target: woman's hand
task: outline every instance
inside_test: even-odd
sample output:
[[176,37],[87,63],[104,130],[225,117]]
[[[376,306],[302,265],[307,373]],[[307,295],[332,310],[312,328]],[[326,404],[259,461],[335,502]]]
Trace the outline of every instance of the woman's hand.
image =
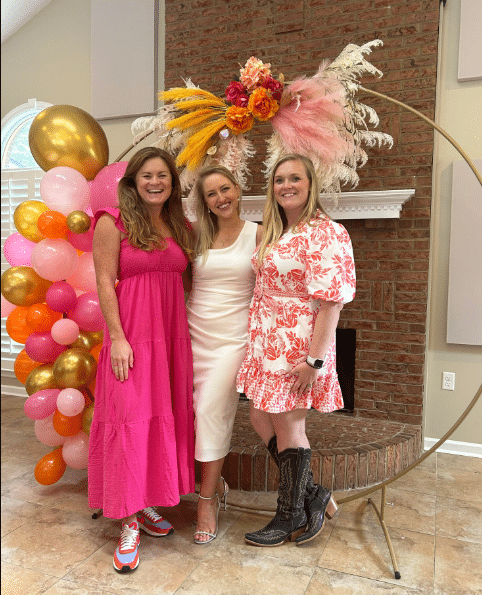
[[297,378],[292,387],[291,392],[299,395],[300,396],[304,393],[310,391],[318,376],[319,370],[310,366],[305,362],[304,362],[294,367],[287,375],[297,377]]
[[128,379],[128,370],[133,367],[133,351],[129,343],[126,339],[117,339],[112,341],[110,356],[111,358],[111,363],[116,379],[122,382]]

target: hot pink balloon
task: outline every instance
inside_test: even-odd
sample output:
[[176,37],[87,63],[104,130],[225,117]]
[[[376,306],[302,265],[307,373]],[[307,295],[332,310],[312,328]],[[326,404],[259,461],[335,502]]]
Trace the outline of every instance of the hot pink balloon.
[[2,293],[1,298],[1,318],[7,318],[10,313],[16,308],[16,306],[7,300]]
[[88,462],[89,440],[89,436],[81,430],[79,433],[74,436],[67,437],[62,448],[62,455],[65,462],[68,466],[74,469],[83,469],[87,467]]
[[60,392],[60,389],[44,389],[39,391],[38,391],[29,396],[24,405],[24,412],[30,419],[38,420],[46,418],[55,412],[57,405],[57,398]]
[[37,332],[29,335],[25,343],[25,350],[28,356],[35,361],[43,363],[53,362],[66,349],[65,345],[61,345],[54,341],[50,332]]
[[101,208],[108,207],[113,207],[118,205],[117,188],[119,180],[123,177],[127,166],[127,161],[122,162],[117,162],[104,167],[96,176],[92,182],[91,191],[91,207],[94,214]]
[[95,292],[88,292],[78,297],[76,306],[69,312],[69,317],[77,323],[82,330],[92,332],[102,330],[104,327],[104,320],[100,306],[98,294]]
[[66,437],[59,435],[56,431],[53,426],[53,413],[47,417],[43,419],[35,421],[34,428],[36,436],[40,442],[49,446],[58,446],[62,445],[66,441]]
[[94,226],[93,217],[91,217],[91,225],[90,229],[86,232],[81,234],[73,233],[69,230],[67,236],[68,240],[75,248],[84,252],[92,252],[92,245],[94,230]]
[[75,305],[77,300],[77,296],[74,288],[70,284],[65,281],[57,281],[48,288],[46,295],[46,304],[53,310],[59,312],[66,312],[72,309]]
[[56,405],[60,413],[66,416],[72,417],[82,412],[85,406],[85,399],[83,394],[78,390],[74,388],[67,388],[60,391],[57,396]]
[[63,345],[68,345],[74,342],[78,338],[79,334],[79,328],[78,324],[74,321],[69,319],[62,319],[57,321],[53,324],[50,332],[53,339],[56,343]]
[[67,282],[71,284],[75,288],[87,292],[96,291],[97,288],[95,270],[92,252],[86,252],[78,257],[78,266],[73,274],[66,278]]
[[36,243],[29,240],[19,233],[14,233],[6,239],[4,246],[4,256],[11,266],[31,266],[31,256],[32,250]]
[[77,268],[79,258],[75,249],[70,243],[63,239],[44,239],[37,243],[32,251],[32,267],[40,277],[52,281],[57,281],[65,279],[73,274]]
[[84,210],[89,206],[90,198],[90,190],[89,185],[85,177],[79,172],[72,168],[64,166],[58,166],[47,171],[43,177],[40,184],[40,193],[43,200],[48,207],[52,210],[58,211],[66,216],[71,212],[75,210]]

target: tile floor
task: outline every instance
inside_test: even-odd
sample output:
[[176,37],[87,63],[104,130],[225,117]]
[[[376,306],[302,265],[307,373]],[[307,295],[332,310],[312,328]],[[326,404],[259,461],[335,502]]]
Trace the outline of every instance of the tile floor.
[[[50,450],[35,438],[32,421],[23,414],[23,398],[3,396],[2,401],[2,433],[1,595],[99,595],[104,594],[261,595],[469,595],[482,594],[482,459],[436,454],[387,489],[386,518],[402,576],[399,581],[394,578],[388,549],[373,508],[360,499],[344,504],[333,520],[327,522],[323,532],[315,541],[300,548],[291,543],[275,548],[258,548],[245,544],[243,534],[265,524],[267,517],[231,509],[220,512],[220,536],[209,546],[196,546],[192,540],[196,496],[185,497],[177,507],[161,511],[176,526],[174,535],[158,539],[142,534],[139,569],[131,575],[119,575],[112,569],[112,558],[119,532],[119,523],[102,517],[93,521],[86,499],[86,471],[67,470],[63,478],[52,486],[41,486],[34,480],[33,471],[37,460]],[[232,491],[227,499],[240,504],[275,505],[276,494]]]

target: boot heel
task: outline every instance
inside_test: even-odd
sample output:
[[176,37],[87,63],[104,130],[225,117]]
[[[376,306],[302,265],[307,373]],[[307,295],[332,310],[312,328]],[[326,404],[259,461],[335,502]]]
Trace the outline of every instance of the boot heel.
[[295,541],[298,536],[305,532],[306,528],[306,525],[302,527],[293,532],[286,540],[292,542]]
[[332,519],[338,509],[338,507],[333,497],[334,496],[331,496],[328,504],[325,511],[325,515],[328,519]]

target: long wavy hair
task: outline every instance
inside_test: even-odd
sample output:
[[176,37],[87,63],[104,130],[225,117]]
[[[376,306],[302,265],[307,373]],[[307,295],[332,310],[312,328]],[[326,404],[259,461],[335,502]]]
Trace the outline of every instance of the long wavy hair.
[[153,223],[148,209],[139,196],[136,185],[136,176],[146,161],[155,158],[160,158],[167,166],[171,175],[172,190],[161,211],[161,218],[171,232],[174,239],[185,253],[191,262],[194,256],[194,238],[183,211],[180,179],[173,158],[165,151],[156,147],[145,147],[136,152],[129,161],[124,175],[119,182],[117,191],[121,218],[128,234],[129,244],[146,251],[151,251],[155,249],[166,250],[167,242],[165,238],[156,228]]
[[287,154],[279,159],[274,166],[269,178],[266,201],[263,216],[263,221],[264,233],[258,252],[257,259],[260,264],[268,253],[272,246],[276,244],[282,236],[287,226],[287,219],[284,210],[277,202],[274,195],[274,180],[276,172],[279,166],[288,161],[298,161],[303,164],[310,183],[308,200],[299,218],[293,227],[295,230],[305,223],[309,223],[310,219],[316,216],[317,211],[321,211],[324,215],[328,216],[325,211],[321,203],[319,187],[314,167],[312,161],[306,157],[298,154]]
[[241,206],[242,190],[238,182],[232,173],[225,167],[219,165],[205,166],[200,171],[194,188],[195,206],[195,210],[199,226],[199,233],[196,245],[196,254],[202,256],[205,262],[207,256],[207,252],[214,240],[219,228],[217,216],[210,211],[206,203],[204,196],[204,182],[208,176],[215,174],[219,174],[227,178],[239,191],[238,208],[238,217],[241,211]]

